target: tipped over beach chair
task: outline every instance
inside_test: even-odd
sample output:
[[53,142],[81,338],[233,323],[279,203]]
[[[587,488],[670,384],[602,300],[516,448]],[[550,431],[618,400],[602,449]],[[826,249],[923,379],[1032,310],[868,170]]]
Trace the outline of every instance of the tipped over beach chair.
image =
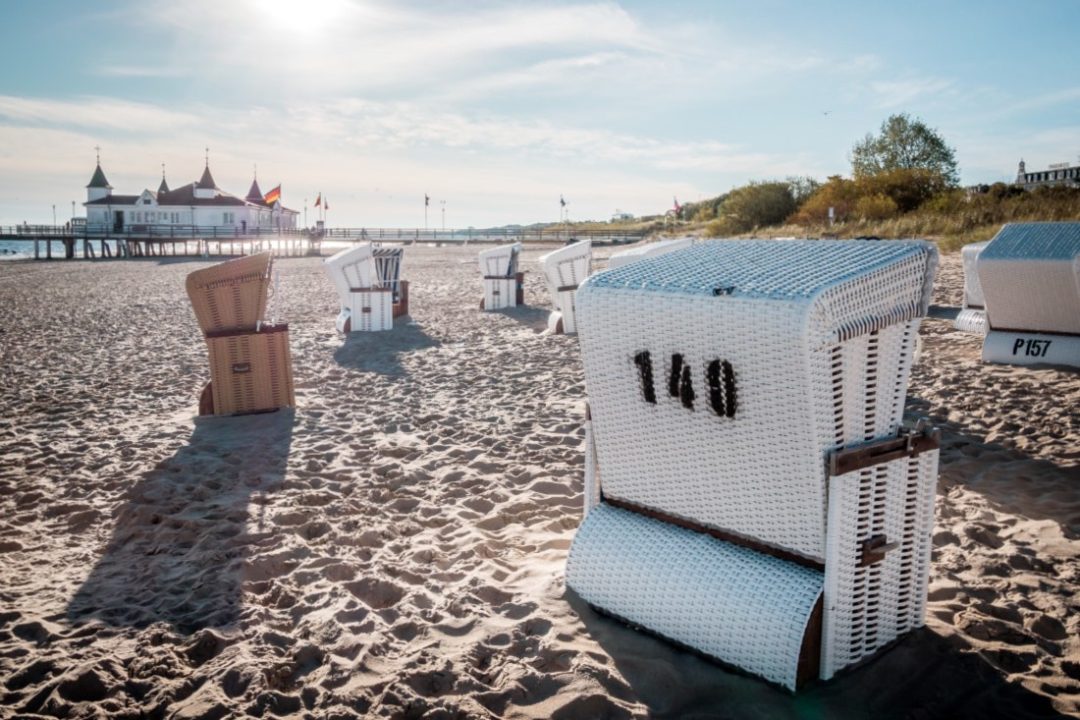
[[400,279],[403,248],[374,247],[370,242],[342,250],[324,261],[324,268],[337,289],[341,307],[334,324],[340,333],[392,330],[394,318],[408,313],[408,283]]
[[581,282],[591,274],[591,240],[586,240],[569,245],[541,256],[539,262],[543,270],[555,309],[549,317],[548,328],[552,333],[576,334],[575,303],[576,291]]
[[591,276],[577,291],[577,316],[587,392],[585,515],[568,555],[566,584],[593,607],[791,690],[860,662],[924,622],[940,434],[923,426],[904,428],[903,411],[918,326],[927,309],[937,260],[936,248],[926,242],[728,241],[707,244]]
[[520,243],[513,243],[480,251],[478,259],[479,269],[483,278],[484,294],[480,305],[481,309],[491,311],[515,307],[524,304],[523,273],[518,270],[519,258],[522,247]]
[[979,280],[985,301],[988,330],[983,347],[982,359],[988,362],[1018,364],[1056,364],[1080,367],[1080,222],[1007,223],[978,255],[977,266]]
[[643,244],[614,253],[608,260],[608,269],[617,268],[647,258],[661,255],[692,247],[695,239],[691,237],[682,237]]
[[268,252],[228,261],[189,274],[186,280],[186,289],[209,350],[211,381],[204,387],[200,401],[200,414],[235,415],[269,411],[295,405],[287,323],[271,324],[264,322],[271,275],[272,257]]
[[977,270],[977,262],[979,255],[989,242],[980,242],[966,245],[961,249],[964,277],[964,298],[963,307],[954,322],[954,327],[960,331],[984,335],[987,331],[987,325],[984,298]]

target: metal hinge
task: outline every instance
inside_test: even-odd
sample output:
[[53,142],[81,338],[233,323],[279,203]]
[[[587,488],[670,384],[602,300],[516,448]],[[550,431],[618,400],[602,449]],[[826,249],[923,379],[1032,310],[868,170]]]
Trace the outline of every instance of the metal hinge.
[[919,419],[914,428],[900,430],[896,437],[878,440],[855,446],[833,450],[827,458],[828,475],[836,476],[886,463],[904,457],[914,458],[923,453],[939,449],[941,442],[940,430],[931,426],[925,419]]

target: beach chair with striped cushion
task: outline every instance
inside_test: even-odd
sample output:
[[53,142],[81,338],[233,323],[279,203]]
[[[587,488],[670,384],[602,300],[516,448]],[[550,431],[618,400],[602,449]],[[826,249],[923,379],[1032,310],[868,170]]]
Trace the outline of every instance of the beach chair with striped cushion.
[[200,414],[233,415],[270,411],[295,405],[288,328],[286,323],[272,324],[264,322],[270,285],[272,258],[269,252],[224,262],[189,274],[186,280],[186,289],[207,344],[210,360],[211,380],[203,389],[199,404]]
[[393,326],[393,318],[407,312],[407,287],[400,278],[401,262],[404,249],[375,247],[369,241],[341,251],[324,261],[324,268],[337,289],[341,308],[334,325],[341,333],[391,330]]
[[577,287],[591,272],[591,241],[587,240],[569,245],[541,256],[539,262],[543,270],[555,309],[549,317],[548,328],[553,333],[576,334],[575,299]]
[[918,326],[928,307],[937,258],[935,246],[921,241],[872,242],[732,240],[705,244],[593,275],[577,291],[577,316],[587,392],[585,515],[569,553],[566,584],[593,607],[790,689],[816,678],[827,679],[923,624],[940,434],[923,426],[904,426],[903,411]]
[[985,303],[977,271],[977,264],[978,256],[988,243],[981,242],[966,245],[961,249],[964,277],[964,298],[963,307],[954,322],[954,327],[958,330],[983,335],[987,333],[987,325],[985,309]]
[[614,253],[608,260],[608,269],[614,269],[644,259],[658,256],[690,247],[694,244],[694,237],[683,237],[642,244]]
[[523,304],[523,273],[518,270],[519,258],[522,247],[520,243],[513,243],[483,250],[479,254],[478,263],[483,280],[484,294],[480,304],[481,309],[490,311],[511,308]]
[[1018,364],[1053,364],[1080,367],[1080,223],[1076,222],[1007,223],[978,255],[977,271],[984,298],[989,329],[984,341],[982,359],[988,362]]

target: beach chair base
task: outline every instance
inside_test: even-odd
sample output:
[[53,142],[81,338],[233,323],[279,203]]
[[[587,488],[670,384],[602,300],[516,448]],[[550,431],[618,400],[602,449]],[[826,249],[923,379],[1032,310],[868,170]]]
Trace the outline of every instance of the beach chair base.
[[389,330],[393,327],[394,307],[392,291],[388,288],[353,288],[349,294],[349,306],[342,309],[335,321],[335,325],[340,332],[347,334],[351,332],[372,332]]
[[522,273],[518,273],[516,277],[487,277],[483,278],[484,288],[484,295],[480,306],[482,310],[493,311],[515,307],[523,303]]
[[985,310],[981,308],[972,308],[964,307],[954,321],[954,328],[958,331],[982,335],[986,335],[988,327]]
[[563,317],[561,313],[557,311],[553,311],[549,316],[548,321],[548,331],[552,334],[564,334],[565,332]]
[[981,359],[985,362],[1020,365],[1032,365],[1041,364],[1080,367],[1080,336],[1076,335],[1029,333],[1004,330],[991,330],[985,337]]
[[569,288],[560,288],[556,294],[555,299],[555,303],[557,310],[554,314],[558,314],[561,320],[562,332],[566,334],[576,334],[577,330],[576,321],[576,316],[575,299],[577,287],[574,286]]
[[288,337],[288,325],[264,326],[259,330],[233,332],[228,334],[212,334],[206,337],[210,359],[211,381],[208,387],[210,396],[207,402],[205,388],[200,399],[200,413],[205,407],[217,415],[237,415],[269,411],[295,406],[291,360]]

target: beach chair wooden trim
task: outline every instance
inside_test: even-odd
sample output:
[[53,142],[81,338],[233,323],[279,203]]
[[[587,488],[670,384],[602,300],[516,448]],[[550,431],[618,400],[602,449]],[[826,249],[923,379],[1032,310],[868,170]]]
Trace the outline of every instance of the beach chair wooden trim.
[[735,533],[704,525],[694,521],[613,497],[604,493],[601,487],[601,502],[696,532],[708,535],[717,539],[786,561],[824,572],[825,564],[817,560],[786,551],[782,549]]
[[887,438],[832,451],[828,458],[828,467],[830,476],[836,476],[890,462],[901,457],[916,457],[922,453],[941,449],[941,433],[939,429],[926,427],[921,429],[900,432],[896,438]]

